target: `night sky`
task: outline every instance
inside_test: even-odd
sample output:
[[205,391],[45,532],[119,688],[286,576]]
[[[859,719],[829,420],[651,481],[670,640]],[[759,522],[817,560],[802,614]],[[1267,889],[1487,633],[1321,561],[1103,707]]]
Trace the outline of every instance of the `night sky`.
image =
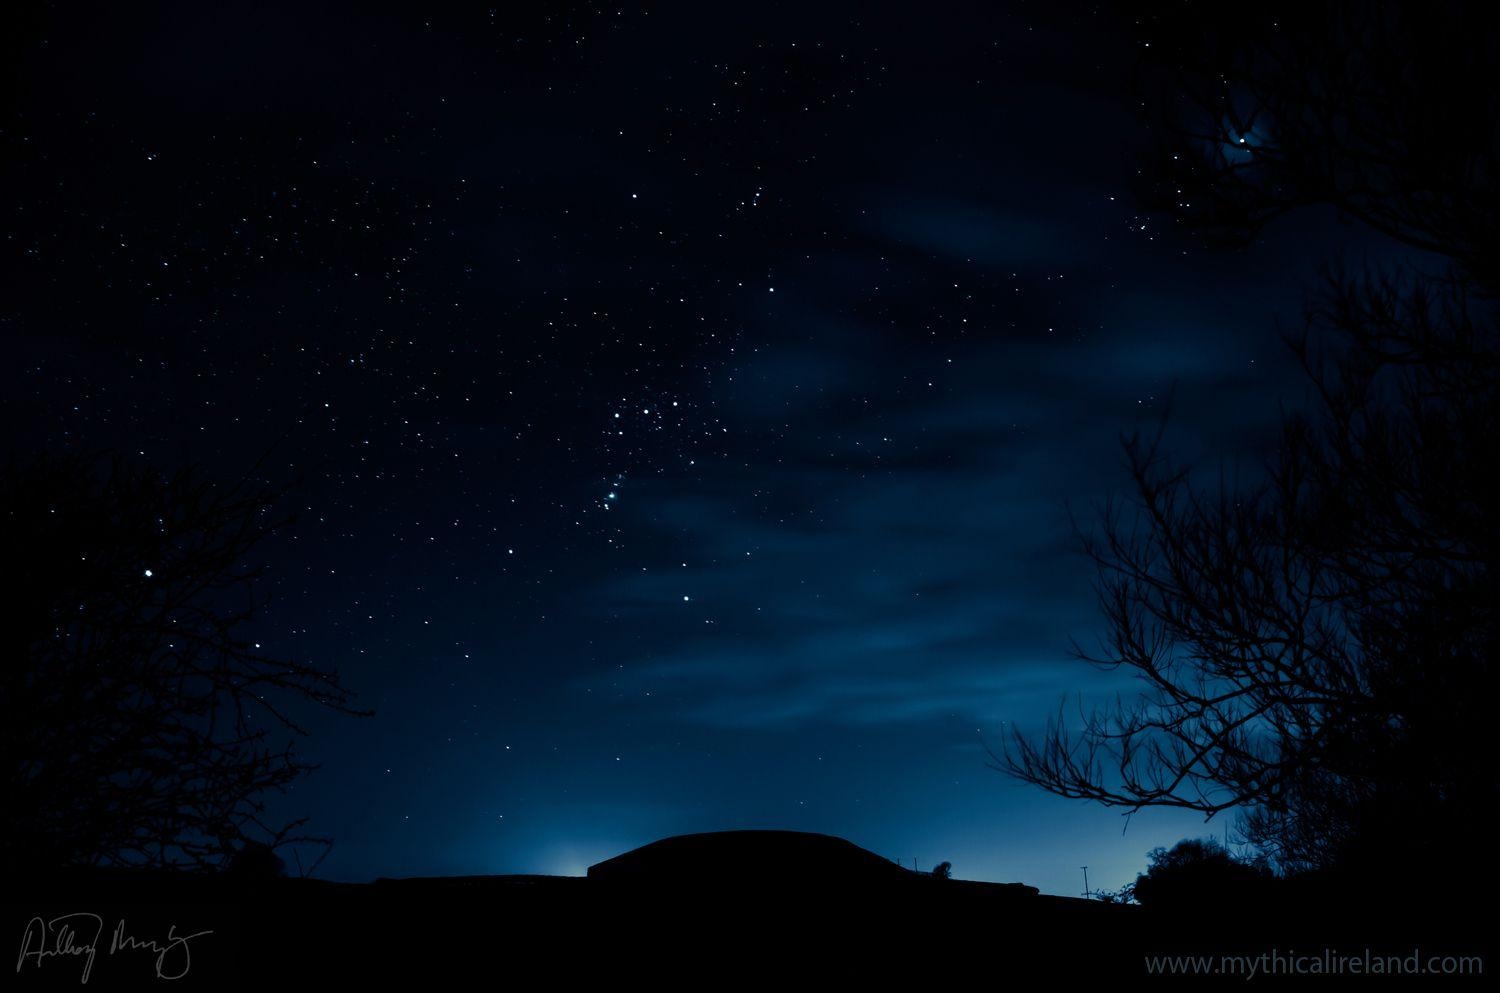
[[1060,894],[1128,882],[1153,846],[1224,828],[1187,813],[1136,816],[1053,798],[987,767],[985,744],[1051,716],[1066,693],[1099,699],[1128,685],[1070,659],[1068,642],[1098,634],[1090,565],[1074,550],[1069,520],[1125,486],[1118,435],[1156,421],[1170,392],[1175,454],[1253,461],[1302,387],[1278,334],[1296,325],[1316,264],[1348,239],[1332,221],[1306,217],[1245,251],[1204,246],[1131,200],[1144,128],[1128,84],[1151,29],[1115,12],[1060,5],[788,4],[578,7],[430,3],[398,8],[219,2],[32,6],[5,14],[0,389],[9,450],[116,451],[163,466],[190,461],[228,478],[250,471],[288,492],[298,522],[263,551],[275,604],[259,628],[267,649],[337,668],[374,718],[312,713],[304,753],[323,766],[276,806],[338,840],[321,872],[330,877],[497,872],[579,873],[590,863],[668,834],[752,826],[824,831],[924,868],[948,859],[959,877],[1023,881]]

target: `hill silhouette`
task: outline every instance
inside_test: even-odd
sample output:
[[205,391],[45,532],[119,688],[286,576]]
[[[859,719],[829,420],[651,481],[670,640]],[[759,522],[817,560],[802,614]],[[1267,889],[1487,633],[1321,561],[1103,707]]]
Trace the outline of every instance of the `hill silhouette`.
[[883,879],[904,875],[906,871],[889,861],[843,839],[816,833],[767,830],[743,830],[682,835],[660,840],[588,867],[587,877],[600,880],[643,879],[684,882],[701,882],[715,879],[762,880],[787,875],[848,879]]
[[[606,882],[628,882],[703,886],[726,885],[784,885],[791,881],[829,885],[902,885],[924,876],[841,838],[817,833],[776,830],[741,830],[683,835],[660,840],[588,867],[588,879]],[[1019,887],[1035,895],[1035,888]]]

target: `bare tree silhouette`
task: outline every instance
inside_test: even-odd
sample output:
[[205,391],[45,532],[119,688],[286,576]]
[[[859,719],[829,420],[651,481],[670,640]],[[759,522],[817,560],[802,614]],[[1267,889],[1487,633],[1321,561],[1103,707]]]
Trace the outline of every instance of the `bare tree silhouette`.
[[70,865],[222,866],[251,847],[328,841],[303,834],[303,821],[275,825],[264,821],[266,792],[284,789],[309,768],[294,756],[289,739],[302,730],[289,709],[298,699],[356,714],[336,674],[302,661],[271,657],[244,633],[261,604],[252,555],[264,538],[288,521],[274,512],[275,496],[243,484],[222,487],[189,469],[164,476],[117,460],[43,456],[0,469],[0,542],[6,549],[11,592],[0,603],[1,627],[13,648],[0,673],[0,760],[6,799],[0,819],[0,868],[7,872]]
[[1330,267],[1304,331],[1289,340],[1309,375],[1312,411],[1286,416],[1278,450],[1256,485],[1204,484],[1164,456],[1160,432],[1124,440],[1135,498],[1107,505],[1098,531],[1082,537],[1092,559],[1107,633],[1103,651],[1077,654],[1105,668],[1125,667],[1143,682],[1143,694],[1069,724],[1062,713],[1041,736],[1013,735],[997,765],[1052,792],[1134,810],[1156,806],[1243,813],[1245,836],[1284,867],[1365,866],[1398,857],[1445,864],[1477,839],[1500,790],[1487,750],[1495,700],[1500,517],[1494,454],[1500,423],[1500,346],[1495,307],[1500,239],[1496,190],[1500,86],[1488,68],[1493,35],[1469,45],[1472,9],[1310,4],[1294,15],[1247,15],[1248,24],[1200,24],[1197,33],[1163,26],[1148,79],[1174,96],[1158,129],[1169,137],[1145,182],[1183,221],[1238,239],[1294,206],[1324,203],[1422,253],[1387,271]]

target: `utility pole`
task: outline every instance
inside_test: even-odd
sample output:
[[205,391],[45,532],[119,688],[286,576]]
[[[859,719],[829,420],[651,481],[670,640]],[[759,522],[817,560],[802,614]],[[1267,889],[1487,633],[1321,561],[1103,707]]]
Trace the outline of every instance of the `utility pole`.
[[1084,899],[1090,899],[1091,897],[1089,889],[1087,873],[1088,868],[1086,865],[1081,867],[1084,878],[1084,888],[1083,895]]

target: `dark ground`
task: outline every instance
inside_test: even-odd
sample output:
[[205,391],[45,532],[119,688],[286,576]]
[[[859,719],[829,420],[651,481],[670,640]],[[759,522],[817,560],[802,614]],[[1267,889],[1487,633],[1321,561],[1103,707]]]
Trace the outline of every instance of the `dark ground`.
[[[101,929],[87,989],[259,989],[278,982],[353,989],[368,981],[421,981],[421,988],[498,988],[615,980],[699,987],[898,980],[930,987],[1034,988],[1064,980],[1149,981],[1147,956],[1338,952],[1352,954],[1487,955],[1492,939],[1487,914],[1440,905],[1395,905],[1375,897],[1332,902],[1309,893],[1265,907],[1189,908],[1173,913],[1035,894],[1024,888],[910,875],[869,884],[788,879],[693,884],[535,876],[431,878],[347,884],[301,879],[252,882],[97,873],[12,882],[3,888],[3,929],[15,957],[30,919],[89,912],[103,919],[79,918],[78,950]],[[26,989],[79,988],[84,957],[9,958],[0,987]],[[144,949],[109,950],[110,938],[123,919],[125,932],[144,942],[212,930],[187,941],[192,967],[181,980],[155,980],[156,954]],[[167,948],[162,974],[182,972],[181,944]],[[1275,987],[1285,978],[1260,976],[1251,985]],[[1425,989],[1428,979],[1401,983]]]

